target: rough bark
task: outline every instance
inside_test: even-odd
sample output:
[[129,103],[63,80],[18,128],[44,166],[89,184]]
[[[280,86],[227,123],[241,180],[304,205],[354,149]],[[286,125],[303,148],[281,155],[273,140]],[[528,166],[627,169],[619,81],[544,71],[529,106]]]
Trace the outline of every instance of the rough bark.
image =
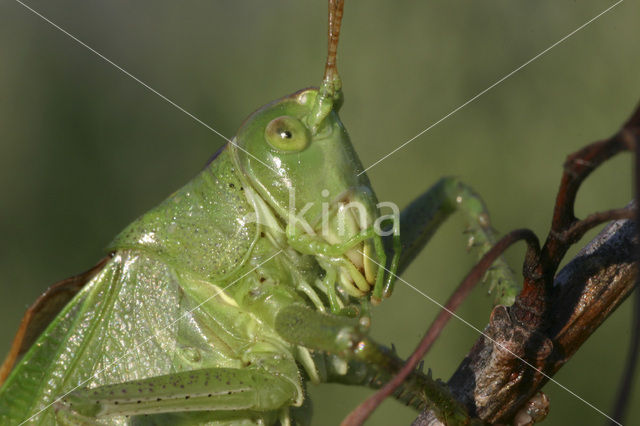
[[[514,416],[518,409],[536,393],[572,356],[588,338],[631,293],[634,287],[636,272],[633,260],[637,260],[638,246],[635,224],[629,220],[620,220],[609,225],[557,274],[552,291],[551,304],[548,317],[550,322],[543,333],[520,326],[511,316],[508,308],[497,306],[491,314],[490,320],[484,331],[485,335],[477,340],[447,384],[458,400],[464,403],[470,414],[490,423],[506,423]],[[424,412],[415,420],[414,425],[423,426],[439,424],[432,413]],[[530,365],[524,363],[514,355],[525,359]]]

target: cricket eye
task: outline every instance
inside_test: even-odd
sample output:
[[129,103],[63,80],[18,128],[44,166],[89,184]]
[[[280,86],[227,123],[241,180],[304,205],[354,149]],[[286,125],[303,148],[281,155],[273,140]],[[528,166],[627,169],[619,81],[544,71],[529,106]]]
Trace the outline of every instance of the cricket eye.
[[300,120],[289,116],[282,116],[272,120],[266,127],[265,132],[265,137],[269,144],[274,148],[281,151],[300,151],[306,148],[310,140],[310,135],[308,130]]

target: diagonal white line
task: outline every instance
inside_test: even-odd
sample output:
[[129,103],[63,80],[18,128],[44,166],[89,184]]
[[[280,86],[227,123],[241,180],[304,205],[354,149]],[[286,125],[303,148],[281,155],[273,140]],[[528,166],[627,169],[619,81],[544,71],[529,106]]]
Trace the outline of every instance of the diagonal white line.
[[382,265],[361,251],[358,251],[364,256],[393,276],[436,305],[441,309],[445,310],[454,317],[462,322],[493,343],[501,349],[509,353],[528,366],[578,399],[611,421],[620,426],[624,426],[623,425],[589,402],[536,367],[510,350],[458,315],[428,295]]
[[360,172],[357,176],[361,175],[406,146],[413,141],[445,120],[459,111],[485,94],[489,91],[503,82],[557,46],[565,41],[623,2],[625,0],[618,0],[617,2],[606,9],[554,43],[518,67],[495,82],[441,118],[378,160]]
[[217,135],[265,166],[276,174],[277,171],[255,156],[238,145],[232,140],[228,138],[212,127],[179,105],[141,80],[96,50],[73,35],[31,7],[20,0],[14,0],[18,3],[66,35],[79,44],[86,48],[117,69],[141,85],[145,88],[158,96],[168,103]]
[[[131,348],[126,350],[124,354],[103,368],[94,373],[87,379],[83,381],[73,388],[62,395],[21,423],[17,426],[21,426],[30,421],[41,413],[60,401],[68,395],[84,385],[97,376],[124,358],[125,355],[131,351],[143,345],[156,336],[156,334],[153,334],[143,341]],[[280,249],[274,254],[226,286],[209,297],[192,309],[186,312],[176,319],[163,327],[156,331],[161,331],[173,325],[202,306],[210,300],[222,293],[236,283],[249,274],[268,262],[284,250]]]

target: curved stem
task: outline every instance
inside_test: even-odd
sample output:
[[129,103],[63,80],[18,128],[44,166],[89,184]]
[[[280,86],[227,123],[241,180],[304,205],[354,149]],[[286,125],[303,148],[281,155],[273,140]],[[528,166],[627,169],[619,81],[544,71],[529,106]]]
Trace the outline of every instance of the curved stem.
[[586,232],[599,225],[610,221],[624,219],[631,219],[635,216],[634,209],[627,207],[615,209],[594,213],[588,216],[584,219],[577,222],[572,225],[565,231],[561,234],[561,238],[565,241],[572,244],[576,242],[583,237]]

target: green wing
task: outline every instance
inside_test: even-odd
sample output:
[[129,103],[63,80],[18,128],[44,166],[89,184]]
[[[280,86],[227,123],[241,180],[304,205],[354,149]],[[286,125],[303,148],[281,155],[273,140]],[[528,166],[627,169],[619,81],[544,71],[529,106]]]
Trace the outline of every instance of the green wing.
[[[241,368],[241,362],[237,356],[248,341],[241,328],[228,327],[229,321],[238,322],[243,316],[234,305],[219,299],[215,306],[215,314],[198,310],[191,312],[199,302],[188,295],[193,288],[207,284],[181,276],[161,261],[137,251],[123,251],[117,253],[65,308],[26,354],[0,391],[0,424],[16,424],[33,416],[29,423],[38,424],[52,424],[56,423],[54,401],[78,386],[93,386],[116,383],[191,369],[212,366]],[[114,424],[125,420],[113,419]]]
[[47,327],[73,298],[94,276],[100,272],[111,256],[110,255],[104,258],[88,271],[61,281],[49,287],[27,310],[22,319],[9,353],[0,367],[0,388],[5,381],[17,360],[23,356]]

